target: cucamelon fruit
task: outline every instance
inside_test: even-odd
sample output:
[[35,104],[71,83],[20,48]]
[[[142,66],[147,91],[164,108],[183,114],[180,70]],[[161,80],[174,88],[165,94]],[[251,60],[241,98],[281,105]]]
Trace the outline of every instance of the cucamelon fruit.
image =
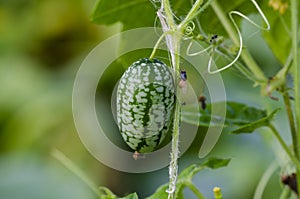
[[120,132],[124,140],[130,148],[140,153],[147,153],[153,151],[161,144],[167,133],[172,122],[175,100],[175,88],[172,74],[166,64],[156,59],[151,60],[147,58],[143,58],[133,63],[124,73],[119,82],[117,90],[117,121]]

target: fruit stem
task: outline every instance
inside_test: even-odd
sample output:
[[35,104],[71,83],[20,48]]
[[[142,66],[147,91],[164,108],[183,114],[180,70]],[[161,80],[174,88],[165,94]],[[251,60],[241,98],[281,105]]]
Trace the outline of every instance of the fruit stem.
[[195,194],[198,199],[205,199],[205,198],[202,194],[197,188],[194,184],[188,181],[189,182],[185,182],[185,185]]
[[155,45],[149,58],[151,61],[152,61],[155,55],[156,51],[157,50],[159,45],[166,36],[166,35],[171,33],[171,31],[167,31],[163,33],[159,38]]

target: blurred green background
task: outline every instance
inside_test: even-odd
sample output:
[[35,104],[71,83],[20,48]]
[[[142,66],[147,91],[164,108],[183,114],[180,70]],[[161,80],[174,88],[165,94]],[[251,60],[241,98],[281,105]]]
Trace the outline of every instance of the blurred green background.
[[[88,0],[0,0],[0,199],[36,199],[53,198],[58,199],[97,198],[87,185],[58,161],[50,155],[54,149],[59,149],[87,174],[95,184],[108,187],[117,194],[121,196],[133,192],[138,192],[139,196],[143,198],[153,193],[158,186],[168,181],[168,172],[167,168],[158,171],[142,174],[130,174],[110,169],[93,158],[81,143],[76,131],[72,116],[72,88],[76,73],[85,56],[101,41],[120,29],[118,25],[110,27],[99,26],[91,23],[89,17],[95,1]],[[217,170],[201,172],[195,177],[194,181],[207,198],[212,198],[214,186],[220,186],[223,191],[224,198],[237,199],[248,199],[253,198],[254,191],[266,168],[276,157],[271,137],[262,129],[260,133],[240,136],[223,134],[210,156],[233,158],[228,167]],[[270,109],[275,106],[281,106],[280,102],[276,102],[260,97],[258,88],[254,88],[251,82],[244,79],[234,71],[226,71],[223,75],[229,100],[244,102],[259,107]],[[260,37],[260,33],[250,29],[245,37],[249,49],[266,72],[271,75],[278,67],[277,61]],[[179,169],[200,161],[197,156],[202,135],[199,129],[197,138],[189,150],[180,160]],[[280,192],[279,169],[268,186],[263,198],[276,198]],[[108,82],[106,77],[107,88],[113,88],[115,82]],[[191,193],[187,191],[187,198],[194,198]],[[248,24],[244,25],[244,30],[248,31]],[[111,89],[105,92],[109,97]],[[279,113],[277,120],[283,120]]]

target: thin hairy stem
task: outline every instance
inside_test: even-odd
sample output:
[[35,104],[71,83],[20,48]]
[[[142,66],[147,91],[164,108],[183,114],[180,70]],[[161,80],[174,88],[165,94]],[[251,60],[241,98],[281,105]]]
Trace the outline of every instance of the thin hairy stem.
[[176,101],[175,112],[173,128],[172,141],[172,150],[170,155],[171,157],[171,159],[169,167],[169,187],[167,191],[169,194],[168,199],[173,199],[176,188],[176,184],[178,172],[178,163],[177,163],[179,152],[179,134],[180,130],[179,126],[180,122],[180,105],[177,99]]
[[200,7],[203,2],[203,0],[197,0],[194,4],[189,12],[183,21],[178,25],[178,29],[184,29],[187,24],[197,15],[194,14],[198,11]]
[[169,28],[169,29],[174,30],[175,30],[176,24],[173,17],[173,13],[171,8],[169,0],[162,0],[162,5],[161,10],[165,11],[164,12],[164,16],[165,14],[167,24]]

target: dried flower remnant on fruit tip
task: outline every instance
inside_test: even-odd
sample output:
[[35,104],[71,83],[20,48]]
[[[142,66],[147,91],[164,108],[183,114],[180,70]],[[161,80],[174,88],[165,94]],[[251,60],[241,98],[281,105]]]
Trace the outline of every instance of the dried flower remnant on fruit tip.
[[140,153],[136,151],[133,153],[133,159],[136,160],[143,158],[145,158],[145,154]]
[[283,15],[287,9],[288,7],[288,2],[285,0],[269,0],[269,1],[268,5],[274,9],[275,11],[279,11],[280,14]]

